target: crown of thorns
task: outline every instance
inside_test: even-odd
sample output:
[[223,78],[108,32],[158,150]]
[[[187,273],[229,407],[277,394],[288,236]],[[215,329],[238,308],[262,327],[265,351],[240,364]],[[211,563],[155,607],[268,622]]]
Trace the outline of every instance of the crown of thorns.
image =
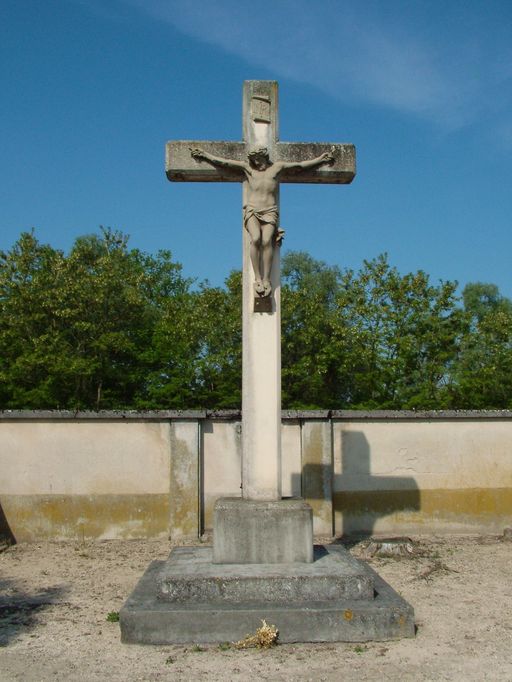
[[251,158],[263,156],[269,157],[269,153],[267,148],[265,147],[259,147],[251,150],[248,154],[248,158]]

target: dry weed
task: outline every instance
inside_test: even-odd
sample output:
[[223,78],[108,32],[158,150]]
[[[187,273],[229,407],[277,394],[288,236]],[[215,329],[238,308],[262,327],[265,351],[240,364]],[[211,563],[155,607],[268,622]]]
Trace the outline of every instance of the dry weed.
[[262,626],[256,630],[256,632],[252,635],[248,635],[243,639],[233,644],[237,649],[256,648],[263,648],[267,649],[277,645],[278,631],[274,625],[268,625],[265,620],[262,620]]

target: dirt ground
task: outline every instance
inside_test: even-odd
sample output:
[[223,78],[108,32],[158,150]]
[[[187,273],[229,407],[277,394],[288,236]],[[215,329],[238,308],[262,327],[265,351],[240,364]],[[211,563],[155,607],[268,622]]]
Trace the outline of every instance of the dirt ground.
[[[106,619],[109,614],[118,611],[152,558],[166,558],[170,546],[164,541],[51,542],[15,545],[0,553],[0,680],[88,680],[284,680],[502,680],[512,680],[512,541],[495,537],[415,537],[415,555],[411,558],[370,558],[371,565],[415,607],[417,630],[416,639],[365,644],[283,644],[268,650],[238,650],[231,646],[196,645],[146,646],[120,644],[119,624]],[[361,556],[366,544],[352,545],[352,554]]]

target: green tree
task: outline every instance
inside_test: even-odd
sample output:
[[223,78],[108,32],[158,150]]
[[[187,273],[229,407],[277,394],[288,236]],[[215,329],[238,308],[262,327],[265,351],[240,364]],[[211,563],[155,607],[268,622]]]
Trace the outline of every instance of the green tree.
[[347,387],[346,327],[337,312],[336,300],[339,290],[342,276],[339,268],[314,259],[305,252],[289,252],[282,259],[282,402],[284,408],[329,408],[338,407]]
[[457,355],[461,332],[461,312],[457,305],[456,284],[449,282],[432,285],[424,271],[402,275],[388,263],[386,254],[365,262],[359,272],[344,271],[315,260],[305,253],[289,253],[283,260],[283,404],[287,407],[360,408],[414,408],[445,407],[450,404],[450,369]]
[[240,408],[241,404],[242,348],[242,272],[233,270],[226,280],[224,288],[212,288],[204,285],[200,290],[198,298],[198,315],[202,322],[201,332],[202,346],[198,361],[198,370],[201,386],[198,396],[199,403],[204,407],[215,409]]
[[[10,251],[0,254],[0,406],[4,408],[143,409],[239,408],[241,399],[242,331],[242,297],[241,272],[233,271],[222,288],[203,283],[193,289],[167,250],[151,255],[128,247],[128,238],[119,232],[103,228],[100,234],[78,237],[68,254],[39,242],[33,233],[23,233]],[[282,367],[283,407],[295,408],[512,408],[512,302],[501,295],[495,284],[469,283],[463,291],[464,308],[459,305],[454,282],[441,282],[434,286],[423,271],[402,275],[388,263],[386,254],[365,262],[358,272],[328,265],[302,252],[290,252],[282,258]]]
[[470,324],[473,329],[491,313],[503,312],[508,314],[512,312],[512,301],[501,295],[498,287],[494,284],[478,282],[469,283],[464,287],[462,296],[465,310],[469,317]]
[[468,409],[512,408],[512,301],[502,296],[496,285],[477,282],[466,285],[463,292],[464,308],[466,328],[459,357],[454,369],[454,401],[457,407]]
[[10,252],[0,255],[0,376],[2,380],[2,399],[4,407],[23,408],[124,408],[133,406],[134,395],[144,385],[147,368],[146,350],[150,344],[163,302],[171,295],[184,294],[190,284],[181,277],[181,266],[172,262],[169,252],[161,252],[155,257],[127,248],[128,237],[106,228],[101,234],[77,238],[68,256],[46,245],[40,245],[32,232],[23,234]]
[[3,408],[55,406],[54,394],[55,388],[54,381],[48,373],[48,365],[55,366],[54,355],[65,342],[64,334],[58,319],[52,312],[51,297],[62,270],[63,254],[47,245],[39,244],[33,233],[23,233],[10,252],[0,252],[0,399]]
[[180,409],[203,408],[220,409],[241,407],[241,355],[242,351],[241,326],[241,272],[233,271],[227,280],[225,288],[211,287],[206,283],[201,284],[197,291],[167,298],[162,308],[162,314],[156,324],[151,345],[147,355],[150,359],[151,370],[147,375],[145,393],[138,396],[137,407]]
[[456,356],[460,333],[460,314],[456,305],[456,283],[441,282],[439,286],[430,285],[428,275],[421,271],[402,275],[388,263],[386,254],[371,261],[364,261],[363,266],[357,274],[351,271],[345,271],[337,301],[338,313],[351,332],[346,338],[351,341],[347,351],[351,365],[350,394],[343,401],[356,408],[422,408],[447,406],[450,398],[448,390],[450,366]]

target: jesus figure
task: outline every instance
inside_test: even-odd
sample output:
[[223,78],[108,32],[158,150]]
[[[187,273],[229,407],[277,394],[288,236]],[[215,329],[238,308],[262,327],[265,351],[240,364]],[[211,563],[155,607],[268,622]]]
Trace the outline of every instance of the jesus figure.
[[309,169],[326,164],[332,164],[334,159],[331,153],[324,153],[313,159],[301,162],[272,162],[266,147],[258,147],[248,152],[248,163],[215,156],[199,148],[191,148],[191,156],[198,161],[205,161],[215,166],[241,170],[245,175],[248,187],[246,203],[243,207],[244,226],[250,236],[250,256],[255,278],[255,291],[258,296],[265,297],[270,295],[272,291],[270,277],[273,255],[274,244],[278,238],[278,223],[279,219],[277,201],[279,177],[283,170],[297,170]]

